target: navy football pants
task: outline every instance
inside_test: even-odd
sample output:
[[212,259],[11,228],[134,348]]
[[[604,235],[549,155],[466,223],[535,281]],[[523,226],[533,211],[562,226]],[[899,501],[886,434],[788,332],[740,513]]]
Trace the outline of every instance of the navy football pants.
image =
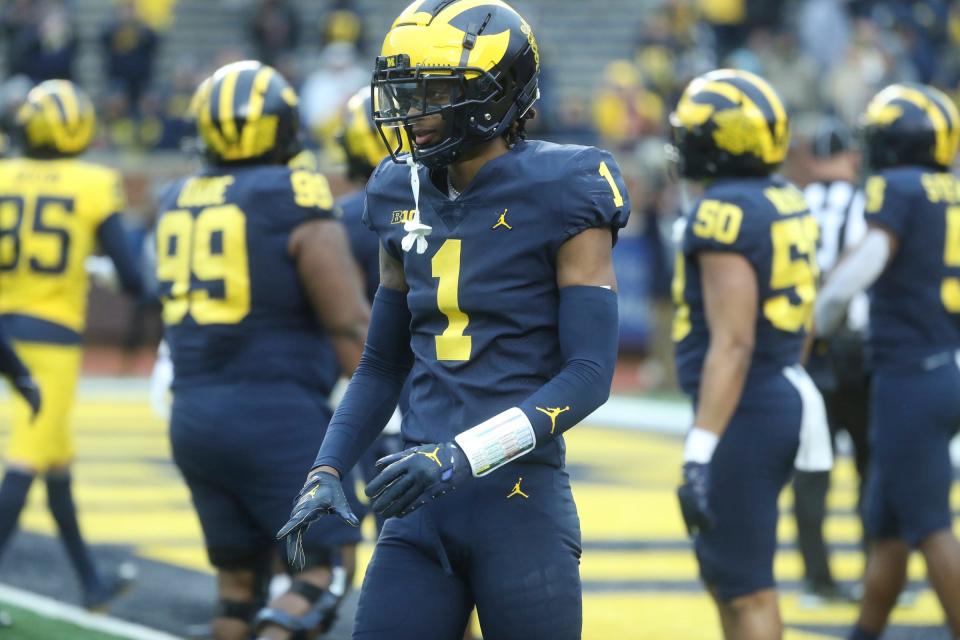
[[931,369],[877,370],[872,380],[870,433],[872,458],[868,477],[865,504],[868,538],[902,538],[915,547],[933,532],[953,526],[949,498],[953,475],[948,445],[960,425],[960,371],[953,357],[947,354]]
[[[331,414],[321,393],[291,382],[274,382],[203,386],[177,390],[174,395],[170,432],[174,459],[190,490],[213,565],[216,557],[253,555],[276,546],[275,534],[288,519],[295,499],[305,480],[326,429]],[[361,538],[360,530],[343,524],[336,518],[323,518],[312,526],[304,538],[304,547],[309,551],[358,542]],[[352,482],[343,486],[349,498],[354,492]]]
[[406,517],[387,520],[363,582],[353,637],[358,640],[461,640],[471,610],[475,604],[485,640],[580,640],[582,619],[579,561],[581,550],[579,522],[566,471],[544,465],[513,463],[438,499]]

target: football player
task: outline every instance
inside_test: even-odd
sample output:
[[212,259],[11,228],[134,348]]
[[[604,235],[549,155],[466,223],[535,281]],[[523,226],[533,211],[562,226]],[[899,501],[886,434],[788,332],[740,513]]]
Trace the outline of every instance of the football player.
[[829,469],[832,459],[822,399],[799,362],[806,333],[810,326],[818,273],[816,258],[817,225],[800,190],[774,174],[788,152],[789,124],[783,104],[771,86],[760,77],[744,71],[719,69],[696,78],[687,86],[670,118],[679,176],[705,184],[705,190],[681,223],[683,230],[676,258],[673,291],[677,307],[672,330],[680,385],[693,400],[695,416],[684,447],[683,482],[678,492],[683,518],[693,539],[701,576],[717,605],[725,639],[767,640],[780,637],[782,629],[773,575],[779,493],[796,466],[808,470]]
[[12,535],[34,477],[45,475],[49,507],[83,590],[83,603],[89,608],[101,608],[125,587],[129,576],[102,576],[80,532],[73,496],[70,468],[74,453],[68,425],[81,364],[81,343],[86,317],[88,278],[84,264],[98,244],[112,260],[125,291],[136,298],[143,294],[143,281],[120,216],[126,204],[119,172],[77,159],[92,142],[95,126],[94,107],[87,95],[67,80],[50,80],[33,87],[15,116],[15,135],[25,157],[0,161],[0,298],[0,321],[15,343],[16,351],[33,373],[45,401],[38,413],[34,402],[17,401],[14,405],[12,432],[7,451],[6,473],[0,491],[0,549]]
[[865,499],[865,516],[869,546],[861,611],[851,639],[864,640],[879,638],[907,578],[907,559],[912,548],[924,555],[929,580],[943,606],[952,635],[960,637],[960,544],[952,531],[952,515],[949,497],[953,476],[948,444],[960,425],[960,373],[957,356],[960,345],[960,181],[948,171],[955,158],[960,137],[960,117],[951,99],[936,89],[922,85],[893,84],[873,97],[863,118],[866,160],[871,174],[865,184],[867,233],[854,250],[842,261],[827,282],[815,309],[817,332],[828,335],[841,325],[850,299],[872,285],[869,341],[872,375],[870,415],[871,460]]
[[[841,254],[857,244],[866,231],[863,209],[863,192],[858,186],[860,154],[855,147],[853,134],[845,124],[834,117],[825,117],[817,123],[808,139],[810,183],[804,186],[804,194],[820,229],[817,257],[821,274],[828,274],[836,265]],[[831,434],[846,430],[853,444],[855,465],[860,481],[857,504],[859,514],[868,458],[867,430],[869,378],[865,369],[864,350],[869,307],[865,292],[851,302],[843,330],[828,340],[815,340],[806,367],[824,398]],[[856,601],[855,593],[834,579],[829,565],[828,550],[823,533],[830,473],[824,472],[796,472],[793,483],[798,545],[804,562],[805,582],[801,603],[810,606],[832,601]]]
[[324,176],[311,170],[290,168],[287,163],[299,152],[297,94],[277,71],[253,60],[222,66],[198,88],[192,104],[207,165],[195,175],[174,183],[161,198],[156,232],[157,274],[174,371],[170,435],[174,459],[188,486],[201,523],[210,562],[217,570],[219,602],[211,628],[217,640],[245,640],[253,632],[267,638],[297,637],[331,625],[341,593],[331,585],[333,555],[339,547],[359,542],[359,530],[332,519],[307,538],[290,590],[263,608],[276,543],[273,536],[312,462],[312,448],[319,445],[330,415],[326,400],[341,371],[351,374],[359,360],[369,315],[342,226],[333,216],[334,201]]
[[388,420],[409,372],[412,391],[401,429],[408,449],[379,461],[380,474],[366,487],[374,511],[387,518],[362,587],[353,638],[395,640],[461,637],[474,604],[485,638],[579,639],[582,625],[579,522],[564,464],[563,434],[603,403],[609,395],[618,342],[617,301],[611,258],[613,241],[630,213],[625,187],[613,156],[601,150],[525,140],[525,126],[538,95],[539,49],[530,25],[502,0],[417,0],[400,14],[387,34],[374,71],[375,120],[383,135],[400,126],[411,142],[411,155],[400,154],[396,145],[367,184],[364,220],[380,237],[380,280],[364,355],[335,416],[288,524],[278,533],[294,546],[310,522],[329,513],[352,520],[337,478],[348,472]]

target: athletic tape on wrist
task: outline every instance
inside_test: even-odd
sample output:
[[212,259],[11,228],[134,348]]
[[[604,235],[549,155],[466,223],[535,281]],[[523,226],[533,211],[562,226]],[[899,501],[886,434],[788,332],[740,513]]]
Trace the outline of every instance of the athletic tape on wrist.
[[454,439],[468,459],[474,477],[481,477],[501,467],[514,459],[532,451],[536,445],[536,436],[531,422],[520,408],[513,407],[457,435]]
[[704,464],[709,463],[719,440],[718,436],[714,433],[701,428],[694,426],[690,430],[686,438],[683,458],[685,462],[694,462]]

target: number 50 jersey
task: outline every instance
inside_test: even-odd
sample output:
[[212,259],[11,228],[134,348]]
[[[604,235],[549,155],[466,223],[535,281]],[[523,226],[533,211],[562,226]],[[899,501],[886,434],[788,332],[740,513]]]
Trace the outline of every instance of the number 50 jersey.
[[749,261],[757,277],[758,301],[754,352],[747,380],[780,372],[784,367],[799,363],[805,333],[810,329],[819,273],[816,258],[818,228],[801,191],[777,177],[720,179],[712,183],[687,217],[680,222],[684,231],[678,246],[672,290],[676,308],[672,332],[676,348],[678,375],[681,386],[687,394],[697,394],[710,336],[705,316],[700,266],[696,255],[701,252],[731,252],[740,254]]
[[156,226],[157,278],[163,303],[163,316],[174,368],[173,389],[206,384],[228,384],[247,381],[291,380],[327,394],[338,377],[338,367],[329,340],[320,327],[287,246],[292,231],[307,220],[332,218],[333,199],[324,176],[314,172],[278,166],[213,168],[173,184],[161,198],[159,219]]

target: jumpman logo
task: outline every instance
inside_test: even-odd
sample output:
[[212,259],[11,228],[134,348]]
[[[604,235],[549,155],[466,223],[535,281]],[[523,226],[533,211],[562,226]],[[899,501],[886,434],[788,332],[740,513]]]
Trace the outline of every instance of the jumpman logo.
[[529,495],[523,492],[520,487],[521,487],[522,477],[519,477],[512,490],[507,496],[507,500],[517,495],[521,496],[525,499],[529,499]]
[[551,428],[550,433],[553,434],[556,426],[556,418],[562,413],[570,410],[569,406],[562,408],[546,408],[536,407],[537,410],[549,416],[551,420]]
[[507,223],[505,219],[508,211],[509,210],[505,208],[502,214],[500,214],[498,221],[491,229],[496,229],[501,226],[506,228],[508,230],[512,230],[512,226]]
[[422,455],[430,459],[435,462],[438,466],[442,468],[442,464],[438,457],[439,445],[431,452],[427,452],[418,450],[414,452],[417,454]]

